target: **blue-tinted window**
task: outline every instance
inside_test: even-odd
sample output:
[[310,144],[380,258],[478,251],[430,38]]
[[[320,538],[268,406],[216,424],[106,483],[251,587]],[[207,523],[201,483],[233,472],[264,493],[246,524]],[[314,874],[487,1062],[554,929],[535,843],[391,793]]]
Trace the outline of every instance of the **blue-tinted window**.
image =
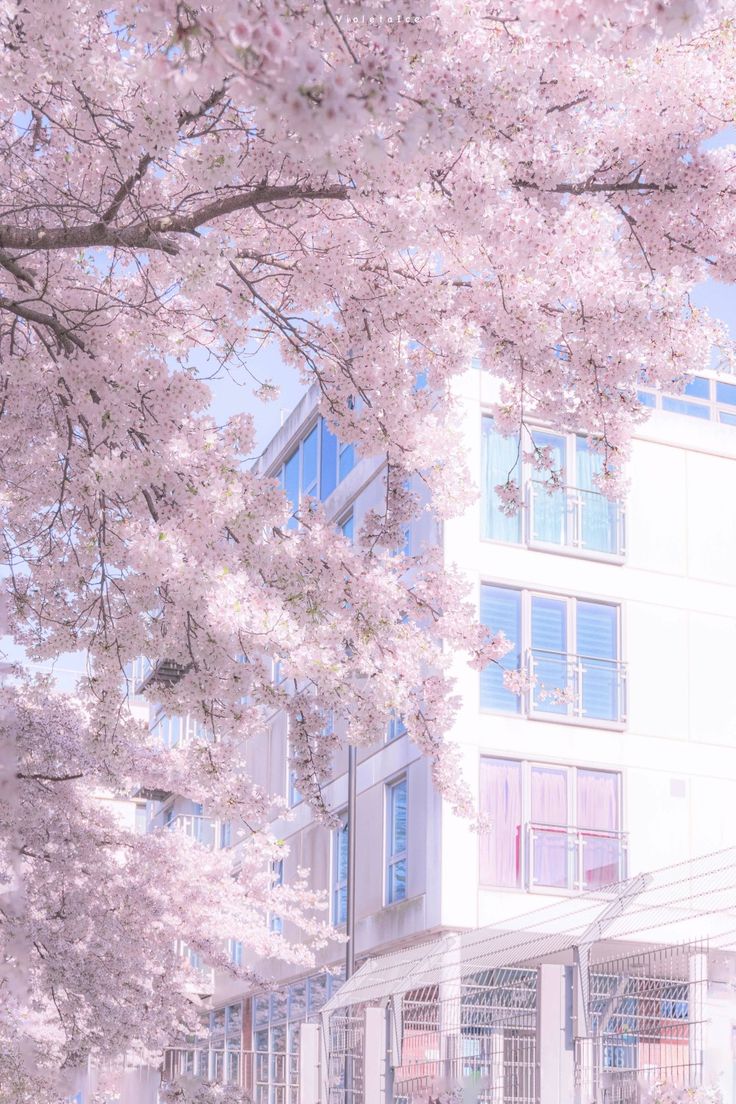
[[355,452],[353,444],[341,444],[339,448],[339,461],[338,482],[341,482],[349,473],[353,469],[355,462]]
[[333,889],[332,912],[333,923],[337,925],[345,923],[347,918],[348,847],[348,833],[347,820],[344,818],[339,828],[333,830]]
[[[288,459],[284,466],[284,490],[291,506],[292,511],[296,511],[298,507],[300,495],[299,490],[299,448]],[[297,519],[292,515],[287,524],[287,528],[296,528],[298,524]]]
[[387,877],[386,893],[388,904],[405,899],[407,894],[407,781],[404,777],[402,780],[387,786],[387,828],[388,832]]
[[320,471],[320,497],[323,501],[333,492],[337,484],[337,466],[338,440],[328,427],[325,421],[321,418],[320,422],[321,442]]
[[695,376],[688,380],[684,388],[683,393],[688,396],[706,399],[710,398],[710,380],[705,377]]
[[736,384],[723,383],[719,382],[716,385],[716,394],[717,402],[736,406]]
[[637,398],[642,405],[653,408],[656,406],[656,396],[650,392],[638,391],[637,394]]
[[503,687],[503,670],[518,670],[521,660],[521,592],[513,589],[483,584],[481,588],[480,607],[480,621],[495,632],[503,631],[508,640],[514,644],[513,649],[497,663],[489,664],[480,674],[481,707],[517,714],[520,710],[520,697]]
[[504,437],[496,429],[492,418],[483,416],[481,450],[482,534],[484,538],[516,543],[521,541],[521,510],[510,517],[502,511],[498,495],[495,488],[512,480],[520,487],[521,481],[521,454],[519,434]]
[[405,734],[407,730],[403,720],[400,716],[393,715],[388,722],[386,737],[388,743],[389,742],[400,737]]
[[578,601],[577,606],[577,650],[580,657],[580,692],[583,717],[607,720],[620,720],[619,694],[620,674],[618,668],[618,621],[616,608],[610,605]]
[[318,429],[316,425],[302,443],[302,467],[301,486],[302,494],[317,497],[317,476]]
[[348,517],[344,519],[340,526],[343,536],[352,544],[354,540],[354,518],[352,512]]
[[662,399],[662,409],[669,412],[677,413],[708,420],[710,417],[710,411],[707,406],[688,402],[684,400],[665,396]]
[[720,411],[719,416],[720,423],[732,425],[736,425],[736,414],[732,414],[728,412],[724,411]]

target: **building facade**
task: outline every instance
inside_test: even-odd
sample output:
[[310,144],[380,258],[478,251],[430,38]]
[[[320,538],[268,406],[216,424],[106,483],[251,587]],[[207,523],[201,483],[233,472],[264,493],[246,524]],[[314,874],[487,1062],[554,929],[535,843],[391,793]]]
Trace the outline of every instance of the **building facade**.
[[[646,871],[727,847],[736,841],[732,811],[736,804],[736,554],[736,384],[697,376],[680,396],[641,392],[653,415],[636,433],[627,501],[611,504],[595,487],[598,459],[585,438],[531,425],[521,441],[500,436],[492,423],[493,382],[472,371],[459,382],[470,470],[479,487],[479,500],[461,516],[439,524],[425,511],[407,534],[407,551],[441,543],[446,562],[463,570],[473,590],[479,618],[515,642],[504,662],[479,674],[458,660],[454,671],[461,704],[450,738],[459,745],[465,775],[490,826],[480,834],[452,812],[433,787],[429,765],[408,739],[398,717],[372,748],[358,751],[357,862],[355,951],[358,961],[436,936],[494,924]],[[296,975],[272,963],[273,992],[246,993],[230,979],[217,976],[200,1036],[178,1041],[167,1054],[166,1070],[245,1084],[258,1104],[297,1104],[300,1024],[314,1019],[343,982],[344,947],[325,952],[312,970]],[[308,393],[289,417],[260,460],[262,472],[278,476],[293,503],[308,494],[319,498],[348,537],[383,497],[383,465],[338,442],[318,415],[316,394]],[[334,926],[344,928],[346,913],[347,839],[344,827],[330,830],[317,823],[297,793],[289,763],[287,718],[276,712],[248,747],[254,781],[287,798],[293,814],[273,827],[289,851],[273,876],[286,882],[308,866],[314,887],[326,891]],[[237,847],[229,826],[210,821],[206,810],[172,797],[149,808],[151,826],[177,827],[212,847]],[[344,816],[348,799],[345,753],[324,793],[330,808]],[[524,506],[514,517],[503,514],[494,488],[511,476],[522,488]],[[555,490],[544,484],[531,459],[535,449],[548,449],[562,474]],[[164,744],[186,739],[187,719],[153,716]],[[521,694],[508,690],[503,669],[523,671]],[[235,962],[244,950],[233,940],[229,951]]]

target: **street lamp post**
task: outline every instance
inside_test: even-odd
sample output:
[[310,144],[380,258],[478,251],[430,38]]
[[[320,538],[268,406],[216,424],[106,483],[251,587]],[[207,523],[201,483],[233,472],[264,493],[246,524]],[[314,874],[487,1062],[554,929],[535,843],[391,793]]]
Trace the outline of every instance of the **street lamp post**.
[[[356,816],[357,798],[357,748],[351,744],[348,749],[348,799],[347,822],[347,872],[346,933],[347,938],[345,970],[346,983],[353,974],[355,967],[355,904],[357,820]],[[351,1052],[351,1033],[346,1023],[345,1080],[345,1104],[351,1104],[353,1096],[353,1056]]]

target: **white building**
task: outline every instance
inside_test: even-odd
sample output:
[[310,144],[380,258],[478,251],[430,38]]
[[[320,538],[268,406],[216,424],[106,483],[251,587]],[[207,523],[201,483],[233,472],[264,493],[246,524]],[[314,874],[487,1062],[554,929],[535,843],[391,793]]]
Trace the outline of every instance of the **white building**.
[[[628,501],[618,508],[596,492],[592,479],[597,461],[584,438],[532,429],[534,445],[551,447],[564,471],[564,487],[551,496],[517,455],[533,446],[498,437],[491,420],[492,381],[472,371],[461,382],[470,466],[481,488],[479,503],[440,527],[425,513],[407,536],[412,549],[441,540],[447,563],[459,566],[470,578],[481,619],[505,632],[517,645],[503,666],[526,669],[537,681],[522,697],[507,691],[497,667],[478,675],[458,661],[456,674],[462,705],[451,737],[460,745],[465,775],[492,827],[481,837],[451,811],[433,787],[428,763],[409,742],[398,719],[376,746],[358,755],[356,945],[357,960],[411,945],[432,936],[490,925],[638,874],[736,843],[736,677],[736,384],[698,376],[680,397],[644,396],[656,410],[635,437]],[[208,1031],[169,1052],[168,1069],[245,1082],[258,1104],[296,1104],[300,1026],[340,987],[344,950],[338,946],[305,977],[272,966],[279,987],[270,994],[244,994],[230,981],[216,978]],[[349,534],[382,496],[382,465],[338,444],[318,417],[315,393],[306,395],[265,450],[261,470],[280,475],[292,500],[309,493],[322,499],[335,522]],[[275,876],[288,882],[298,867],[310,867],[314,886],[329,893],[332,920],[339,928],[345,921],[346,834],[319,826],[293,789],[285,717],[275,714],[250,748],[254,780],[289,797],[295,816],[274,826],[290,850]],[[205,811],[170,798],[156,814],[217,847],[233,844],[226,825],[211,825]],[[493,490],[511,471],[523,482],[526,506],[516,518],[502,515]],[[347,808],[346,760],[342,760],[324,794],[337,812]],[[535,1096],[509,1092],[498,1100],[535,1104]],[[731,1092],[731,1067],[722,1083]]]

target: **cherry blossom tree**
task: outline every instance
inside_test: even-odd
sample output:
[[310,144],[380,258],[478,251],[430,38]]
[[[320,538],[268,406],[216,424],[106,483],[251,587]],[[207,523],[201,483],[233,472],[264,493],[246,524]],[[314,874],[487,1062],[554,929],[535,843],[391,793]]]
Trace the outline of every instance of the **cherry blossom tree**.
[[[229,874],[205,863],[195,893],[182,878],[187,857],[155,837],[133,843],[88,804],[92,783],[123,793],[133,781],[176,790],[256,829],[254,850],[276,845],[260,832],[273,807],[248,779],[238,748],[262,723],[264,706],[289,712],[298,789],[327,818],[321,790],[340,742],[370,743],[396,715],[433,762],[437,783],[458,810],[472,806],[445,735],[454,714],[449,659],[461,650],[476,667],[500,658],[509,643],[480,629],[462,579],[435,552],[413,557],[393,554],[419,501],[405,486],[414,477],[439,519],[467,506],[474,492],[460,455],[455,380],[474,367],[500,380],[497,425],[512,433],[530,416],[589,433],[602,458],[601,489],[620,494],[632,428],[643,418],[636,385],[670,386],[732,352],[722,325],[691,303],[691,289],[709,275],[730,282],[735,270],[733,147],[703,144],[733,120],[734,24],[714,0],[397,1],[393,4],[218,0],[218,4],[123,0],[105,9],[85,0],[53,4],[3,0],[2,143],[0,218],[0,450],[4,548],[16,639],[38,660],[81,649],[90,657],[78,716],[29,686],[7,698],[5,736],[19,765],[2,814],[16,826],[2,858],[20,904],[2,904],[9,962],[21,945],[46,1017],[62,993],[48,1050],[59,1066],[107,1048],[95,1030],[105,988],[90,966],[72,980],[73,930],[85,890],[106,874],[123,887],[132,913],[118,918],[100,895],[99,931],[120,922],[120,940],[97,959],[116,1006],[113,1045],[156,1040],[184,1011],[169,949],[175,924],[156,927],[156,947],[137,941],[164,884],[194,945],[217,964],[222,932],[211,915],[228,901]],[[255,427],[245,415],[214,424],[204,375],[249,373],[252,354],[269,343],[317,392],[330,428],[366,456],[384,456],[385,503],[350,546],[316,501],[300,504],[296,531],[286,525],[293,510],[275,481],[252,466]],[[164,708],[198,717],[203,737],[166,756],[126,713],[124,670],[140,654],[178,675],[156,688]],[[269,888],[237,895],[227,918],[256,949]],[[19,1070],[42,1038],[24,1030],[9,1050]],[[293,906],[310,940],[309,896],[297,886]],[[54,917],[32,942],[41,904],[54,900]],[[2,1031],[15,1032],[22,1005],[12,998]],[[75,870],[65,900],[49,875]],[[510,481],[501,491],[505,508],[518,507],[518,489]],[[274,658],[286,677],[272,684]]]

